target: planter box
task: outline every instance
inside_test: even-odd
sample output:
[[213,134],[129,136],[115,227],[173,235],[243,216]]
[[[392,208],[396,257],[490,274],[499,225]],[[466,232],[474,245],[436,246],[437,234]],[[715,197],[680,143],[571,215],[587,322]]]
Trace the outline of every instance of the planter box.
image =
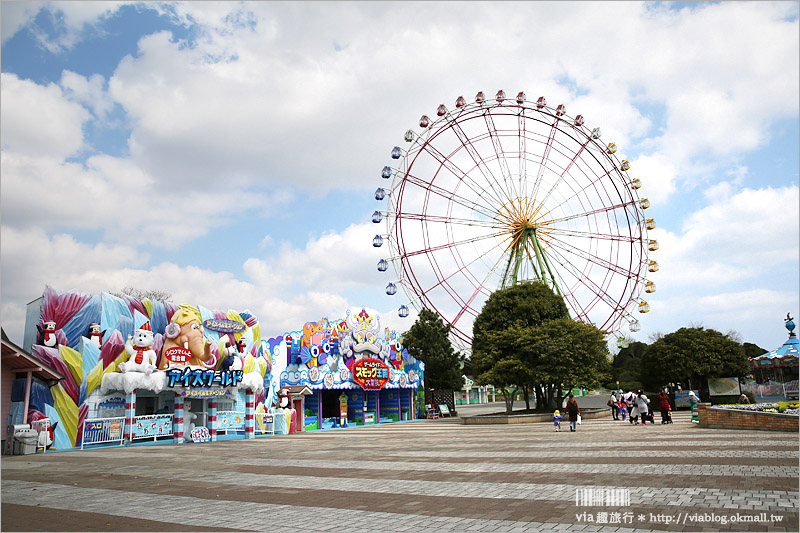
[[800,417],[789,414],[731,409],[716,408],[707,403],[700,403],[698,407],[699,427],[734,429],[753,429],[775,431],[798,432]]
[[[461,423],[467,425],[497,425],[543,423],[553,423],[553,413],[544,413],[542,414],[520,414],[516,415],[512,414],[481,415],[468,417],[461,417]],[[583,420],[588,420],[600,418],[607,418],[610,413],[610,409],[581,409],[581,416]],[[568,424],[568,416],[564,415],[562,419],[562,424]]]

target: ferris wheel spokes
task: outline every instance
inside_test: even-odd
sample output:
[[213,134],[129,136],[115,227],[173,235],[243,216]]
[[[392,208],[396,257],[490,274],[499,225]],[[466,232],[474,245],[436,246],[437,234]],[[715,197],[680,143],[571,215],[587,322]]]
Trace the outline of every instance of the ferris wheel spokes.
[[422,248],[422,249],[404,253],[400,255],[400,259],[414,256],[425,253],[425,254],[441,250],[444,250],[452,248],[465,244],[477,242],[488,239],[498,237],[494,234],[490,234],[486,235],[478,236],[455,242],[449,242],[444,244],[431,247]]
[[549,158],[549,154],[555,139],[556,132],[558,131],[558,120],[556,119],[551,125],[539,165],[536,177],[533,184],[531,195],[531,197],[536,198],[538,193],[539,187],[546,167],[545,163]]
[[[487,191],[495,191],[490,187],[482,187],[478,184],[470,177],[468,172],[463,171],[429,143],[423,146],[424,151],[434,157],[439,163],[477,195],[485,200],[494,208],[504,203],[501,198],[493,194],[487,194]],[[497,204],[495,205],[488,201],[491,198]]]
[[[610,283],[607,283],[602,286],[598,285],[593,279],[583,273],[578,271],[557,249],[552,249],[554,255],[557,263],[566,271],[570,272],[578,284],[582,285],[594,295],[596,299],[602,301],[612,309],[617,310],[623,309],[619,302],[607,293],[605,289]],[[593,306],[593,302],[588,302],[584,307],[585,312],[590,311]],[[609,325],[608,321],[600,327],[602,329]],[[608,271],[604,280],[608,280]],[[559,257],[563,261],[558,261]],[[575,292],[575,289],[569,292]]]
[[581,213],[577,213],[558,218],[550,219],[547,223],[552,224],[561,223],[593,215],[611,212],[621,208],[626,208],[632,205],[635,205],[635,201],[631,200],[631,201],[620,204],[613,205]]
[[622,276],[629,277],[639,273],[632,270],[624,268],[617,264],[591,253],[572,246],[565,245],[555,240],[551,245],[555,249],[559,249],[565,253],[572,254],[589,261]]
[[[494,174],[484,161],[480,154],[459,123],[452,121],[452,130],[475,164],[475,168],[477,168],[488,182],[490,178],[497,188],[504,192],[507,200],[511,200],[514,196],[513,192],[511,193],[499,182]],[[503,175],[503,183],[507,182],[507,175],[503,170],[503,162],[507,168],[507,163],[504,161],[500,163],[500,170]]]
[[449,191],[438,186],[432,183],[419,178],[408,172],[405,176],[408,182],[413,184],[422,189],[427,190],[447,200],[451,200],[455,203],[475,212],[485,216],[490,219],[497,215],[493,211],[487,210],[486,207],[457,194],[453,191]]
[[[505,152],[502,147],[492,115],[484,111],[483,116],[486,123],[490,139],[491,139],[495,155],[497,158],[501,173],[502,173],[504,182],[513,184],[511,177],[512,175],[506,159]],[[521,194],[521,191],[517,192],[512,190],[512,192],[507,195],[509,201],[517,197]]]
[[[452,112],[441,105],[433,122],[424,114],[419,122],[421,133],[407,131],[404,137],[409,150],[393,149],[392,159],[401,159],[396,171],[380,173],[383,178],[392,178],[386,215],[392,261],[401,283],[413,305],[434,308],[452,327],[454,337],[468,345],[471,339],[470,317],[478,316],[482,303],[495,288],[529,279],[542,281],[561,294],[574,319],[598,324],[601,329],[612,330],[627,321],[632,331],[638,323],[630,315],[641,300],[640,293],[655,287],[643,277],[659,268],[647,255],[659,246],[646,235],[656,224],[642,214],[650,202],[638,199],[640,182],[627,176],[628,162],[615,158],[616,146],[600,142],[600,129],[584,127],[583,116],[566,117],[564,105],[548,107],[544,97],[528,105],[522,92],[513,100],[500,91],[494,101],[487,101],[481,91],[472,104],[459,97]],[[385,272],[386,260],[380,260],[377,269]],[[408,307],[400,306],[400,316],[408,316]]]

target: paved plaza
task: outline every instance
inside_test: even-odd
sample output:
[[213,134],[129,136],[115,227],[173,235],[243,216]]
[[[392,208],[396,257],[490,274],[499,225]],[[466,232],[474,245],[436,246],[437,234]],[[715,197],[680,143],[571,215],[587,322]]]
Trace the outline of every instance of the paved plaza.
[[588,420],[571,434],[566,423],[559,434],[546,423],[505,426],[463,426],[458,419],[442,419],[234,441],[199,444],[142,446],[2,457],[2,531],[602,531],[798,531],[798,437],[797,433],[700,429],[682,411],[672,425],[636,426],[608,419]]

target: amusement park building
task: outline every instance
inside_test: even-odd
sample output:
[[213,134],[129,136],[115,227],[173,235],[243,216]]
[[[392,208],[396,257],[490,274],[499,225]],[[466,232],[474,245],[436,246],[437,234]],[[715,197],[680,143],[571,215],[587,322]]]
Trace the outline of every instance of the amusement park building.
[[376,423],[414,418],[417,387],[423,383],[424,365],[408,355],[395,331],[381,330],[379,314],[363,308],[349,309],[345,319],[304,324],[303,330],[268,339],[262,338],[259,320],[249,311],[220,312],[199,306],[181,305],[108,294],[88,295],[73,291],[59,292],[47,286],[43,296],[29,304],[23,350],[3,338],[3,415],[10,424],[29,424],[39,431],[39,444],[41,448],[63,450],[95,445],[202,441],[244,438],[354,424]]
[[796,326],[792,318],[787,314],[785,325],[789,333],[789,337],[779,348],[750,359],[750,377],[742,386],[742,390],[749,390],[760,401],[798,398],[798,368],[799,346],[798,339],[794,331]]

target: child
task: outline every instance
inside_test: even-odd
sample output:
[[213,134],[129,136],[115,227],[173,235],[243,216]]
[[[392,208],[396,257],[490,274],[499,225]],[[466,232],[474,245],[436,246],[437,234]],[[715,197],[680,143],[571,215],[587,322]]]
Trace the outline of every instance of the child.
[[622,422],[623,421],[625,421],[628,412],[627,410],[627,406],[625,402],[620,402],[619,405],[620,413]]
[[560,421],[561,423],[561,417],[560,412],[559,410],[555,410],[553,418],[554,426],[555,431],[559,432],[561,428]]

